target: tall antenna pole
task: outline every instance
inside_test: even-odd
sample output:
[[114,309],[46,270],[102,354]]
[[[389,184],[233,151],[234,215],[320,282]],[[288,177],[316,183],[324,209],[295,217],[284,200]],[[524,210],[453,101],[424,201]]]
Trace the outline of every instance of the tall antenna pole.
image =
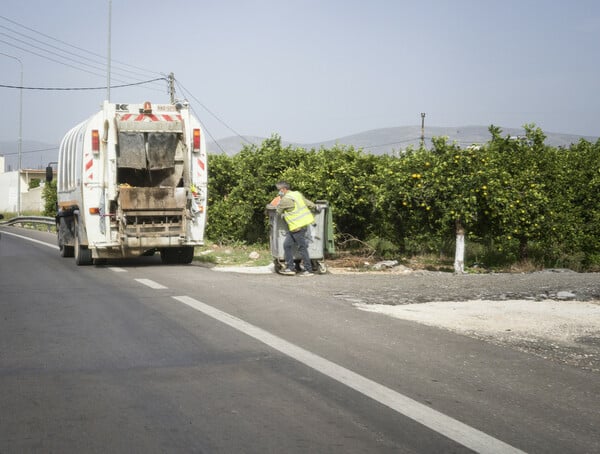
[[421,113],[421,148],[425,147],[424,146],[425,138],[424,127],[425,113]]
[[107,56],[108,54],[107,61],[107,100],[110,101],[110,96],[111,74],[111,27],[112,5],[112,0],[109,0],[108,22],[108,49]]

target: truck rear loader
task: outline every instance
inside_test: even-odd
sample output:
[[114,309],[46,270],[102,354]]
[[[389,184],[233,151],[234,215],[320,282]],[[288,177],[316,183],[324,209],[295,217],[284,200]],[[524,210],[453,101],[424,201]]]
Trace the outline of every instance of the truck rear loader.
[[194,255],[194,247],[204,243],[207,202],[207,160],[204,136],[199,121],[192,115],[187,104],[116,104],[105,101],[100,111],[67,132],[60,145],[57,176],[57,205],[56,224],[59,250],[62,257],[74,257],[78,265],[101,263],[107,259],[136,257],[159,252],[163,263],[190,263]]

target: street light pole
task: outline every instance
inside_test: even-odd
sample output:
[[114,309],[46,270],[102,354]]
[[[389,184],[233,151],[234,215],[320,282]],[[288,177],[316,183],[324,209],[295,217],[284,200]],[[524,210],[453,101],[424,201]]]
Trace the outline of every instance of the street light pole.
[[18,145],[18,160],[17,183],[17,215],[20,216],[21,212],[21,170],[22,140],[22,122],[23,100],[23,66],[22,61],[18,58],[14,56],[3,53],[0,53],[5,56],[13,59],[17,61],[20,65],[20,76],[19,99],[19,122]]

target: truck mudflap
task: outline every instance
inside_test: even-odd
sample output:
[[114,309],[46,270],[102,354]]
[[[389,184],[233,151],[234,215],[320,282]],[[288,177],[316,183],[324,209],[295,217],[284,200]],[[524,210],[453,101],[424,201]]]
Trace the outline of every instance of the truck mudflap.
[[187,224],[188,220],[187,197],[185,188],[163,187],[132,187],[124,186],[119,189],[119,206],[117,215],[115,220],[118,224],[119,238],[123,248],[130,249],[177,246],[181,245],[186,242]]

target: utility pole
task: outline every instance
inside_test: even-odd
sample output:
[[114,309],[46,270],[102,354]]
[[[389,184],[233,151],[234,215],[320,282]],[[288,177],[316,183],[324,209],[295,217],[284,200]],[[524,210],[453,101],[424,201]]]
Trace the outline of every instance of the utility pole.
[[424,148],[425,135],[424,131],[424,127],[425,113],[421,113],[421,148]]
[[110,101],[110,96],[111,74],[111,27],[112,5],[112,0],[109,0],[108,9],[108,36],[107,69],[107,101],[111,102]]
[[174,74],[175,73],[171,72],[168,77],[170,100],[171,104],[175,105],[175,91],[174,78]]

